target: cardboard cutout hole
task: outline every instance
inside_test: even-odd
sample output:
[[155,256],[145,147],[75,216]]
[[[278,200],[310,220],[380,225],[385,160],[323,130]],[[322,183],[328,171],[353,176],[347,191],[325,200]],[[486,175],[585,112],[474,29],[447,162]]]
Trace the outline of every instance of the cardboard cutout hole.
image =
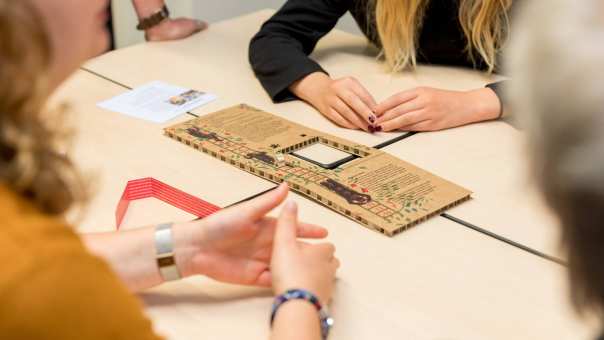
[[334,169],[341,165],[357,158],[358,156],[343,151],[321,143],[316,143],[296,151],[291,154],[292,155],[326,169]]

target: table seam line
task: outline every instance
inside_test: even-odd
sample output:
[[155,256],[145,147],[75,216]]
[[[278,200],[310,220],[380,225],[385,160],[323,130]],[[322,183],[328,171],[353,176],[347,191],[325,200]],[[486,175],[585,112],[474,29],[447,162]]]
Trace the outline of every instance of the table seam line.
[[540,257],[547,260],[555,263],[565,267],[569,265],[566,262],[559,258],[548,254],[510,239],[466,221],[462,219],[446,213],[442,213],[440,216],[448,220],[492,238],[529,253],[535,256]]

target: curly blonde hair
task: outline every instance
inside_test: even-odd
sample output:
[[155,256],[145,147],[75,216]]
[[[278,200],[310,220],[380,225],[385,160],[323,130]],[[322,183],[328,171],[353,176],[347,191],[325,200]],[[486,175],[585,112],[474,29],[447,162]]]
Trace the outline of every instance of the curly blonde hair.
[[0,82],[4,85],[0,87],[0,181],[33,203],[44,213],[55,215],[63,214],[76,203],[83,202],[87,197],[84,183],[67,155],[60,151],[70,139],[70,133],[62,126],[64,109],[52,111],[45,110],[50,91],[49,74],[52,59],[50,42],[44,28],[43,21],[29,1],[10,1],[0,0]]

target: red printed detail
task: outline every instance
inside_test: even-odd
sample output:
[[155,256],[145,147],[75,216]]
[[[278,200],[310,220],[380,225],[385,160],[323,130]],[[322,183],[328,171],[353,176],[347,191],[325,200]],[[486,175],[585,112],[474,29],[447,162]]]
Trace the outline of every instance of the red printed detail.
[[148,198],[156,198],[175,207],[192,214],[201,218],[206,217],[220,210],[220,208],[212,204],[179,190],[153,178],[145,178],[141,179],[129,181],[119,202],[116,211],[116,224],[118,231],[128,209],[130,202],[133,201]]

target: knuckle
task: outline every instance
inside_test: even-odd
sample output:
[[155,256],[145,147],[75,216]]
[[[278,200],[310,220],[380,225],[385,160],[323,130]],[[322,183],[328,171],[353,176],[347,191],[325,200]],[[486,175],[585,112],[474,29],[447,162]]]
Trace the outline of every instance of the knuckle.
[[430,98],[426,96],[419,96],[416,100],[416,102],[417,106],[422,107],[424,107],[429,106],[430,102]]
[[404,100],[406,96],[407,95],[403,92],[400,93],[399,93],[395,96],[395,100],[398,102],[400,102]]
[[331,256],[335,253],[335,245],[334,245],[330,243],[325,243],[322,248],[325,254]]
[[345,101],[349,103],[353,101],[356,97],[351,91],[347,91],[343,93],[342,92],[342,96]]
[[338,97],[335,95],[329,95],[328,97],[327,95],[326,101],[329,107],[335,107],[337,103]]

